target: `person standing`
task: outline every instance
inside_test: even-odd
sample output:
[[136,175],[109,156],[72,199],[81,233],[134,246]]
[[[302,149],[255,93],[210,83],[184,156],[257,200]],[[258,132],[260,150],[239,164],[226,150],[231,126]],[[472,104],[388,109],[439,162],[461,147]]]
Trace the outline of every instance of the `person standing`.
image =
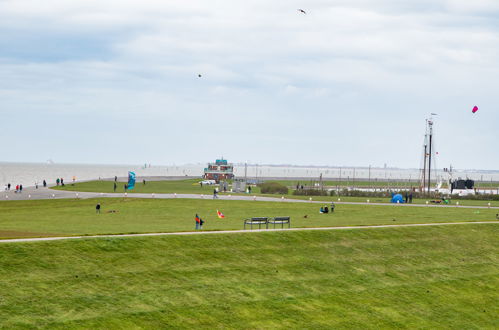
[[64,182],[63,178],[60,179],[61,185],[62,186],[64,186]]
[[412,190],[409,195],[409,203],[413,204],[412,203],[413,199],[413,195]]
[[218,194],[216,187],[213,192],[213,199],[217,199],[218,197],[217,193]]
[[331,202],[330,210],[332,214],[334,212],[335,206],[334,202]]
[[9,182],[7,185],[9,191],[10,191],[11,185]]
[[100,214],[101,212],[101,206],[99,202],[96,206],[96,213]]
[[56,180],[56,186],[59,186],[60,182],[60,180],[58,177]]
[[22,193],[23,187],[21,183],[19,186],[19,192]]
[[250,184],[248,187],[248,193],[251,194],[252,189]]
[[124,190],[126,193],[128,186],[125,182],[124,186]]
[[38,181],[35,181],[35,188],[38,189]]
[[116,182],[114,182],[114,184],[113,191],[116,192],[117,186]]
[[43,180],[43,187],[46,188],[47,186],[46,180]]
[[143,185],[146,185],[146,181],[147,180],[143,179]]
[[406,190],[405,194],[404,198],[405,196],[405,203],[408,203],[409,202],[408,193]]
[[115,183],[116,181],[117,183],[117,179],[118,179],[116,175],[114,178]]

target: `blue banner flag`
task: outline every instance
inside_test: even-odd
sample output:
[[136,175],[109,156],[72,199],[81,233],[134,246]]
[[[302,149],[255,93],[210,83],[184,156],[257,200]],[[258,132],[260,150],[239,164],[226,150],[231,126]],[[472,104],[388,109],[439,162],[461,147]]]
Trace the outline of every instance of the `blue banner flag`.
[[128,190],[132,190],[134,188],[135,182],[135,173],[133,172],[128,172],[128,181],[127,188]]

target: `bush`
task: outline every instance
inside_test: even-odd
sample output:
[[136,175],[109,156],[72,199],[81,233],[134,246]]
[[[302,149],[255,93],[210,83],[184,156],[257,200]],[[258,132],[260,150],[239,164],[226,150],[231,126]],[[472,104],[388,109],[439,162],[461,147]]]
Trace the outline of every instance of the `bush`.
[[329,194],[327,190],[313,189],[298,189],[300,190],[295,190],[293,191],[293,195],[304,196],[328,196],[328,194]]
[[288,188],[285,186],[279,183],[275,182],[266,182],[268,183],[264,183],[258,184],[258,187],[260,187],[261,193],[266,194],[288,194]]

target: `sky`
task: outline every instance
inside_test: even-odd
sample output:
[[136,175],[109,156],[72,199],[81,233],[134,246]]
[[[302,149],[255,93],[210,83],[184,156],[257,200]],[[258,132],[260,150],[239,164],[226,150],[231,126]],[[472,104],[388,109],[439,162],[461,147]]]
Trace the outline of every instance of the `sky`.
[[[0,0],[0,138],[2,142],[0,161],[45,162],[48,158],[58,163],[135,164],[149,163],[159,165],[206,162],[223,156],[230,161],[273,164],[352,166],[382,166],[418,168],[421,162],[426,119],[433,113],[438,167],[499,169],[499,92],[499,0],[330,0],[285,1],[117,0]],[[471,111],[476,104],[480,109],[475,115]]]

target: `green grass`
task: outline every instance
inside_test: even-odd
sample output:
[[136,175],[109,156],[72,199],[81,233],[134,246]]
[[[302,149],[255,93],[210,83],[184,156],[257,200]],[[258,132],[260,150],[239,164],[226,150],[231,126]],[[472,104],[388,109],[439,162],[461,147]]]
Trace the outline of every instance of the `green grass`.
[[125,328],[226,328],[233,329],[408,328],[497,329],[499,325],[499,224],[418,228],[402,228],[309,232],[287,232],[194,236],[134,238],[110,238],[16,244],[6,243],[0,245],[0,328],[94,329]]
[[[56,200],[6,201],[0,202],[0,238],[106,234],[155,232],[194,231],[194,217],[197,212],[206,222],[204,230],[224,230],[243,229],[243,218],[259,216],[292,216],[292,227],[313,227],[416,223],[495,220],[497,210],[489,209],[442,208],[364,205],[337,205],[335,214],[319,214],[320,205],[313,203],[302,203],[212,200],[170,199],[103,198],[86,200]],[[102,214],[96,214],[94,208],[98,201],[102,204]],[[225,214],[226,219],[218,219],[216,215],[217,209]],[[106,213],[113,209],[118,213]]]
[[[200,179],[187,179],[185,180],[157,181],[147,182],[145,186],[141,183],[137,183],[136,188],[127,193],[166,193],[189,194],[196,194],[213,195],[214,186],[205,186],[201,187],[199,184]],[[113,181],[89,181],[61,187],[55,187],[52,189],[71,191],[113,193]],[[368,199],[373,202],[389,203],[390,198],[348,197],[340,197],[343,202],[364,202]],[[459,200],[460,205],[469,206],[488,206],[488,202],[493,206],[499,207],[499,201]],[[313,196],[313,200],[328,201],[332,200],[337,201],[338,197]],[[279,197],[282,195],[262,195],[258,187],[252,187],[252,195],[263,196]],[[286,198],[309,200],[307,196],[293,196],[291,190]],[[412,203],[419,204],[425,204],[428,199],[414,199]],[[295,181],[276,181],[290,186],[296,185]],[[124,192],[123,187],[123,183],[119,183],[117,192]]]

